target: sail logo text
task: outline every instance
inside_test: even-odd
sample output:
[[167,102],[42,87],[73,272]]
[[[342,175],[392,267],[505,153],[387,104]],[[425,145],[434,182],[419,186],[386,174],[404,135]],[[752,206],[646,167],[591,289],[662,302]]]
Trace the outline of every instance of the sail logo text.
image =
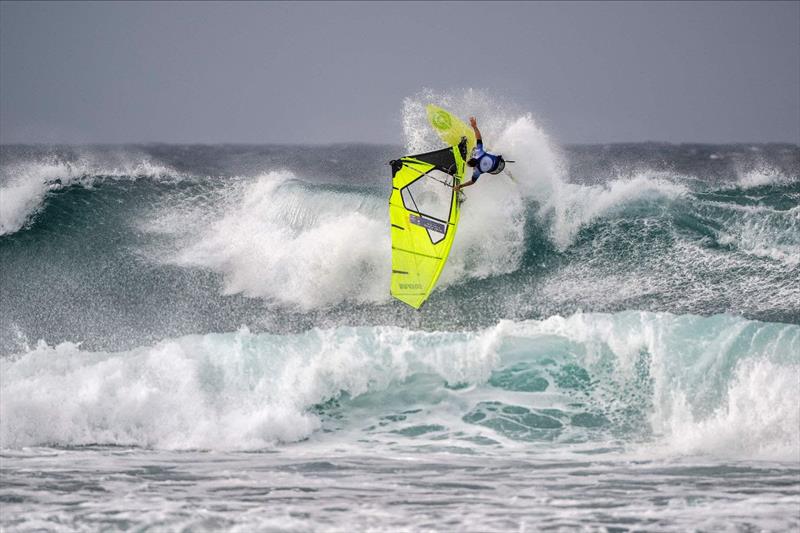
[[425,218],[412,214],[410,214],[409,219],[411,223],[428,229],[443,234],[446,232],[446,225],[442,223],[438,222]]

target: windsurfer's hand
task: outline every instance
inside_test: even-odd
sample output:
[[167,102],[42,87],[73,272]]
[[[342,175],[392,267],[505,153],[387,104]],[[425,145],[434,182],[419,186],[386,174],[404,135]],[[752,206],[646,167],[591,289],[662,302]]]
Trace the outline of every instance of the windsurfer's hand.
[[469,119],[470,125],[474,127],[478,126],[477,125],[477,122],[474,116],[471,116]]

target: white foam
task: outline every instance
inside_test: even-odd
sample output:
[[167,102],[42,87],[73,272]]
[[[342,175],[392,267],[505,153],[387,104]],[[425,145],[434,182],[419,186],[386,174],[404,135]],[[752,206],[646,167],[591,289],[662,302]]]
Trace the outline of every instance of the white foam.
[[189,336],[125,352],[114,353],[82,351],[76,344],[64,343],[51,348],[42,342],[32,351],[1,361],[0,446],[14,448],[37,445],[75,445],[95,443],[148,446],[171,449],[250,449],[306,439],[319,427],[319,419],[307,410],[315,404],[338,396],[341,390],[355,397],[374,389],[382,390],[416,372],[433,372],[456,381],[485,381],[494,362],[493,335],[489,332],[479,340],[472,334],[431,334],[386,327],[313,331],[298,335],[254,335],[245,329],[234,334]]
[[385,299],[389,282],[390,260],[389,228],[385,220],[385,204],[355,192],[350,194],[305,186],[289,172],[277,171],[261,175],[230,190],[218,218],[199,228],[189,244],[170,260],[184,266],[207,268],[223,275],[226,294],[238,293],[296,305],[304,309],[327,306],[345,301],[368,302]]
[[794,178],[787,176],[777,169],[766,165],[753,169],[738,171],[738,178],[737,183],[740,187],[745,189],[758,187],[768,185],[779,185],[789,183],[798,179],[797,175]]
[[693,415],[691,402],[683,391],[674,391],[668,419],[662,421],[666,436],[664,444],[671,453],[684,455],[705,454],[721,457],[749,459],[778,460],[800,462],[800,398],[797,393],[800,380],[800,365],[778,365],[764,359],[748,358],[737,365],[733,381],[729,384],[724,402],[706,417]]

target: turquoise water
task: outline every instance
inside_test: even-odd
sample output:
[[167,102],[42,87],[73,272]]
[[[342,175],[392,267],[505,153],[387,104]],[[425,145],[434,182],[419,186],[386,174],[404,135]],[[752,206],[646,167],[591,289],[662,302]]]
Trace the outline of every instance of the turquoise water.
[[419,313],[389,298],[388,159],[435,143],[416,127],[411,106],[408,146],[231,146],[3,147],[0,151],[0,469],[3,530],[160,530],[373,531],[694,530],[788,530],[800,527],[800,148],[789,145],[622,145],[556,147],[527,116],[486,124],[500,150],[515,155],[514,180],[485,178],[469,192],[453,252],[438,289]]

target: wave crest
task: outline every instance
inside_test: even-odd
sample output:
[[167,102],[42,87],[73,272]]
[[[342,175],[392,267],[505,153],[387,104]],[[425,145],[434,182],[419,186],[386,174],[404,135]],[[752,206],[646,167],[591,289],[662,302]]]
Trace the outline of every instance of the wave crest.
[[96,161],[93,157],[80,158],[74,162],[54,157],[13,164],[3,165],[0,180],[0,236],[12,234],[26,227],[43,207],[48,193],[72,186],[90,187],[104,180],[117,180],[122,179],[133,180],[145,178],[158,179],[180,179],[181,175],[172,169],[155,163],[147,158],[132,161],[123,159],[114,163]]

